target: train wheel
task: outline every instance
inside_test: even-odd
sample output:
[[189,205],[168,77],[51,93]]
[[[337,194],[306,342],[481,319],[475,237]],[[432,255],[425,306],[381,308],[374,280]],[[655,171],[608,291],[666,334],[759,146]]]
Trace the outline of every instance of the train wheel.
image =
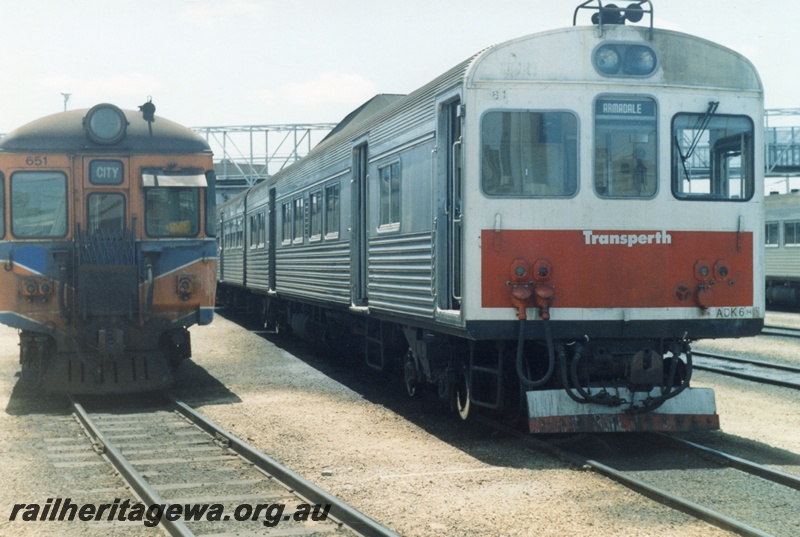
[[471,408],[469,380],[469,374],[468,369],[464,367],[458,377],[456,390],[455,393],[455,403],[457,411],[462,420],[467,420],[469,417],[471,412]]

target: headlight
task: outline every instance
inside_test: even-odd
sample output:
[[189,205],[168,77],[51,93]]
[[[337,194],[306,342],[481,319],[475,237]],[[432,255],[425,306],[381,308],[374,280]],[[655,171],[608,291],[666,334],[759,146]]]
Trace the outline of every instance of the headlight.
[[594,57],[594,61],[595,65],[600,72],[606,74],[616,74],[619,70],[621,59],[620,55],[616,47],[609,45],[603,45],[596,50]]
[[122,110],[115,106],[110,104],[99,104],[90,109],[84,119],[84,128],[89,138],[96,143],[106,145],[117,143],[125,137],[128,123]]
[[641,76],[647,75],[655,71],[656,61],[654,50],[644,46],[629,46],[626,52],[624,70],[626,74]]

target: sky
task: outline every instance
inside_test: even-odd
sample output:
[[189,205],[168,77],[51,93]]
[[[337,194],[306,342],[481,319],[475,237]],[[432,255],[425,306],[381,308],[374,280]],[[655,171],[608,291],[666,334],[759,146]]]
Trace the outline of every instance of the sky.
[[[336,122],[376,93],[408,93],[487,46],[524,35],[571,25],[577,0],[19,0],[1,0],[0,7],[3,47],[0,56],[0,104],[0,132],[7,132],[33,119],[65,109],[64,93],[69,93],[68,109],[88,108],[103,101],[134,109],[151,97],[159,115],[191,127]],[[784,0],[653,0],[655,26],[694,34],[729,47],[747,56],[758,69],[765,87],[766,108],[800,108],[800,63],[797,56],[797,35],[800,30],[800,1]],[[580,16],[578,24],[588,24],[588,13]]]

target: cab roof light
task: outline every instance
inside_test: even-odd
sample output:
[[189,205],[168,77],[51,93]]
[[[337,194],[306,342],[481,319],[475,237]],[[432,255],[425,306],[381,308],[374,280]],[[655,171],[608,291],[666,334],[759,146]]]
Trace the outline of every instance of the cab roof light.
[[128,124],[127,120],[123,111],[114,105],[105,103],[96,105],[89,110],[83,120],[83,127],[89,139],[98,144],[103,145],[111,145],[119,142],[125,138]]

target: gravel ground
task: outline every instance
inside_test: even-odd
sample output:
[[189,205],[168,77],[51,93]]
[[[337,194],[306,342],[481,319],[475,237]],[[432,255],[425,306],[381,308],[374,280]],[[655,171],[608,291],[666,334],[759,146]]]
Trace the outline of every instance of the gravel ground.
[[[758,384],[748,381],[696,371],[693,378],[693,385],[711,387],[715,390],[722,431],[730,436],[778,448],[800,456],[800,392],[786,388]],[[694,349],[746,356],[758,356],[762,359],[788,363],[800,366],[800,340],[765,336],[732,340],[718,340],[699,342],[694,345]],[[767,313],[766,324],[800,328],[800,315],[785,313]],[[754,443],[753,450],[759,447]]]
[[[192,328],[194,359],[180,366],[178,395],[238,436],[399,533],[408,536],[651,536],[709,536],[730,534],[648,500],[600,476],[567,467],[564,463],[474,425],[464,424],[443,412],[429,393],[408,399],[400,382],[362,370],[354,375],[342,359],[320,360],[319,354],[293,339],[262,336],[218,316],[211,326]],[[56,467],[48,455],[46,439],[53,436],[53,415],[63,411],[63,399],[27,396],[14,389],[17,358],[16,331],[0,328],[0,394],[7,412],[0,414],[0,453],[3,471],[0,475],[0,535],[75,534],[107,529],[118,535],[152,535],[139,526],[96,528],[83,524],[51,529],[47,523],[6,522],[13,505],[68,494],[78,488],[71,475]],[[764,387],[696,372],[696,385],[714,387],[723,431],[710,437],[720,442],[736,444],[745,457],[748,450],[763,454],[772,445],[789,454],[800,454],[800,396],[790,390]],[[103,485],[113,491],[113,477],[100,466],[96,479],[112,481]],[[118,497],[120,492],[94,493],[101,500]],[[102,490],[101,485],[80,484],[82,490]],[[753,339],[756,349],[766,346],[759,337]],[[61,421],[68,435],[77,434]]]

